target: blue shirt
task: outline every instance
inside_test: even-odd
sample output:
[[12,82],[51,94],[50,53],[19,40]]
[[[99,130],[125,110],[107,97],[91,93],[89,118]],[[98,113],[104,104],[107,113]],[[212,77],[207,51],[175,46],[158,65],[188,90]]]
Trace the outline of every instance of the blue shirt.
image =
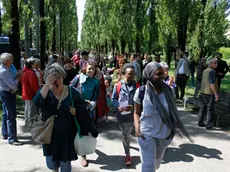
[[12,74],[15,79],[16,76],[18,71],[17,70],[13,64],[9,67],[11,68],[9,69],[11,74]]
[[10,72],[9,67],[8,69],[5,65],[1,64],[0,67],[0,90],[3,91],[12,91],[16,92],[17,91],[18,81],[14,79],[14,77]]

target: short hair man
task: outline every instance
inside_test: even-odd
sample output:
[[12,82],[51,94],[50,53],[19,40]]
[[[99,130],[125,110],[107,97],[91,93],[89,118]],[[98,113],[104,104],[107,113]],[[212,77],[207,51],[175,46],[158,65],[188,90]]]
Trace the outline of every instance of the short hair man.
[[[175,89],[176,98],[179,99],[181,100],[182,102],[184,97],[186,84],[188,79],[191,74],[189,67],[189,62],[187,58],[186,59],[187,53],[185,56],[184,54],[179,48],[177,51],[177,57],[178,63],[177,68],[175,73],[176,79],[175,84],[176,82],[177,87]],[[179,94],[179,89],[178,89],[179,87],[181,92],[180,97]]]
[[[218,63],[217,64],[217,59],[212,57],[207,59],[208,68],[204,70],[202,76],[201,95],[202,101],[199,112],[200,118],[198,124],[198,126],[202,127],[206,127],[206,129],[211,130],[213,129],[212,122],[214,111],[214,103],[219,100],[219,97],[217,92],[216,75],[215,68],[217,67]],[[206,120],[206,121],[203,120],[207,119]]]
[[16,115],[16,94],[18,83],[22,76],[22,72],[20,70],[16,75],[14,78],[9,69],[13,62],[13,58],[12,54],[7,53],[3,53],[0,57],[1,64],[0,67],[0,95],[2,102],[3,109],[2,120],[2,139],[5,139],[4,140],[8,138],[8,143],[12,145],[18,146],[23,144],[17,140],[17,136]]

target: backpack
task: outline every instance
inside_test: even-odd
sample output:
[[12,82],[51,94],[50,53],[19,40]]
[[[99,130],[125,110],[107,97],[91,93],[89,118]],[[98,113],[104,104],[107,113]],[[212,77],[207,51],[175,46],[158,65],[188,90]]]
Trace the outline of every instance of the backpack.
[[[144,98],[145,90],[145,85],[140,86],[140,84],[136,82],[136,88],[139,88],[139,95],[138,96],[141,102],[141,105]],[[122,82],[118,82],[116,86],[116,91],[117,99],[119,99],[120,89],[121,91]]]
[[[117,99],[119,99],[120,89],[121,91],[122,82],[121,81],[117,83],[116,88],[116,93]],[[140,86],[140,84],[136,82],[136,88],[139,88]]]

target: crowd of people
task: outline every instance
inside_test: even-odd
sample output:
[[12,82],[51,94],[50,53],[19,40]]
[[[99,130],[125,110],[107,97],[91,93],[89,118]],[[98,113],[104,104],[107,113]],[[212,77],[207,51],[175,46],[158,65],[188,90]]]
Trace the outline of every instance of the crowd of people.
[[[218,53],[215,57],[211,57],[207,59],[201,58],[197,64],[193,57],[189,57],[189,54],[178,49],[176,53],[176,61],[175,76],[169,76],[169,65],[162,61],[160,54],[156,54],[154,59],[151,55],[145,54],[142,59],[142,55],[138,53],[130,57],[126,54],[122,55],[117,55],[111,63],[117,65],[108,67],[108,58],[104,58],[92,51],[90,52],[77,50],[72,57],[65,56],[61,57],[56,54],[51,55],[44,71],[39,68],[40,60],[35,57],[28,58],[25,53],[22,53],[21,64],[21,70],[17,71],[13,64],[13,56],[8,53],[1,54],[0,59],[1,63],[0,70],[0,95],[2,102],[2,139],[7,140],[10,145],[23,145],[17,138],[16,111],[16,93],[20,84],[22,98],[25,102],[25,126],[29,126],[28,120],[41,112],[43,121],[49,118],[52,114],[56,114],[51,142],[52,143],[43,145],[43,150],[48,168],[55,171],[71,172],[71,161],[76,160],[78,158],[74,148],[74,138],[77,132],[81,132],[82,136],[90,133],[95,139],[98,135],[98,127],[97,123],[99,118],[103,119],[107,123],[109,123],[109,112],[115,113],[121,131],[126,165],[132,164],[132,158],[130,152],[130,141],[131,133],[134,127],[140,150],[140,154],[142,165],[142,172],[152,172],[159,168],[166,149],[171,142],[175,134],[186,136],[191,142],[193,142],[182,123],[178,114],[176,103],[184,100],[186,83],[191,75],[191,86],[195,88],[194,96],[197,96],[200,91],[203,104],[200,109],[200,117],[198,126],[211,130],[212,126],[214,103],[219,100],[218,91],[221,85],[221,81],[229,70],[227,63],[222,59],[222,54]],[[81,155],[81,165],[86,168],[88,164],[86,155]],[[81,127],[81,131],[78,131],[75,125],[74,117],[76,117]],[[194,74],[197,70],[197,79],[195,84]],[[87,109],[88,115],[85,114],[84,108]],[[74,106],[70,105],[72,101]]]

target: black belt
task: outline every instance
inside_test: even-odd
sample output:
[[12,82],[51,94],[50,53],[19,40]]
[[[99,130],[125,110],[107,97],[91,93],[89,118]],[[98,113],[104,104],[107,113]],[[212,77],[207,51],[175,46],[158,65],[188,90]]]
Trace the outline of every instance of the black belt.
[[0,90],[3,92],[7,92],[12,94],[16,94],[16,92],[14,91],[10,91]]

